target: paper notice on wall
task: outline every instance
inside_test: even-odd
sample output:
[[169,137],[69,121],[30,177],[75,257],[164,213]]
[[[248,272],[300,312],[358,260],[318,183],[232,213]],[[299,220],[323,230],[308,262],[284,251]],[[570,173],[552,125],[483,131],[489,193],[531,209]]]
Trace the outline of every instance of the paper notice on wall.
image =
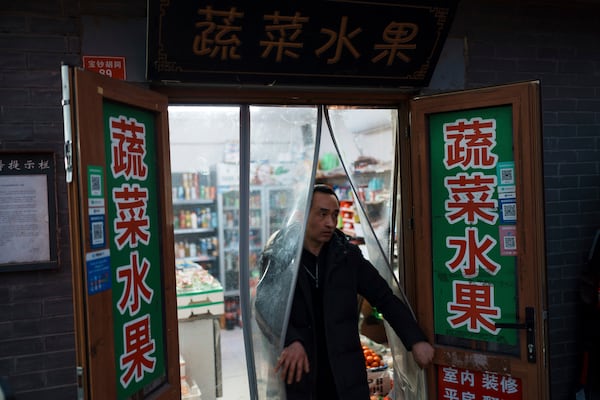
[[40,262],[50,260],[48,192],[46,175],[16,175],[0,176],[0,264],[25,263]]

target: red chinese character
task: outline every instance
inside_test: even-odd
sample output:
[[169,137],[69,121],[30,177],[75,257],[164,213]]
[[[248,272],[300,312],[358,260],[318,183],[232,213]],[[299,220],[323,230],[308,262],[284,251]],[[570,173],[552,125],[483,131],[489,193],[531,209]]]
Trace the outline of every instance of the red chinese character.
[[491,319],[500,319],[500,309],[493,306],[493,286],[485,283],[476,282],[453,281],[453,302],[449,302],[447,308],[449,313],[454,314],[446,319],[453,328],[457,328],[466,325],[468,330],[471,332],[479,333],[481,328],[493,334],[497,334],[499,330]]
[[464,170],[472,168],[482,168],[486,169],[493,168],[496,164],[498,156],[490,151],[496,146],[496,119],[484,120],[480,118],[474,118],[471,120],[461,119],[453,123],[444,124],[445,154],[444,163],[449,170],[458,165]]
[[130,255],[130,265],[121,266],[117,270],[117,281],[124,282],[124,290],[117,306],[121,314],[124,314],[126,308],[129,308],[129,312],[132,316],[138,313],[141,307],[141,299],[150,305],[153,295],[153,289],[145,283],[150,269],[150,264],[146,258],[143,259],[141,264],[139,264],[139,255],[137,251],[133,251]]
[[451,272],[455,272],[461,268],[463,277],[468,278],[472,278],[478,276],[479,268],[483,269],[495,276],[502,266],[488,257],[488,252],[496,245],[497,241],[489,235],[485,235],[482,240],[478,240],[478,228],[466,228],[467,237],[456,237],[450,236],[446,238],[446,244],[448,248],[456,248],[456,252],[454,258],[446,262],[446,266]]
[[112,153],[111,168],[114,177],[124,176],[128,179],[134,178],[145,180],[147,173],[147,167],[144,162],[145,150],[145,124],[138,124],[135,118],[127,119],[124,115],[117,118],[112,117],[109,119],[110,125],[110,129]]
[[151,355],[155,352],[155,340],[151,338],[150,325],[150,315],[147,314],[139,318],[131,321],[124,324],[123,331],[124,352],[120,357],[120,367],[123,372],[120,378],[122,385],[126,388],[134,377],[136,382],[140,382],[143,378],[145,372],[151,373],[154,372],[157,358]]
[[496,176],[492,175],[486,176],[479,172],[475,172],[470,176],[465,173],[460,173],[455,177],[446,177],[444,183],[449,193],[449,199],[445,201],[446,218],[449,223],[453,224],[462,220],[467,224],[475,224],[480,220],[491,225],[495,224],[498,217],[497,208],[497,200],[492,198],[496,184]]
[[113,188],[113,197],[117,210],[117,216],[114,221],[115,235],[115,240],[118,248],[121,249],[127,244],[131,247],[137,247],[139,241],[148,245],[150,236],[149,229],[150,222],[146,214],[148,195],[148,190],[136,184],[133,185],[125,184],[118,188]]

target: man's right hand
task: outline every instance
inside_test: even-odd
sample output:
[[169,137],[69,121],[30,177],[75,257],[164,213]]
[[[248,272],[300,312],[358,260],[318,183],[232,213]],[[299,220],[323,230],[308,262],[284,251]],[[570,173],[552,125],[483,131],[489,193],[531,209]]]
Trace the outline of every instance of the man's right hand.
[[431,346],[427,341],[424,341],[413,344],[411,351],[414,359],[420,368],[425,368],[430,365],[433,360],[435,351],[433,346]]
[[281,378],[289,384],[300,381],[302,377],[303,373],[309,373],[309,363],[307,355],[301,342],[296,341],[284,348],[279,357],[275,370],[276,373],[281,373]]

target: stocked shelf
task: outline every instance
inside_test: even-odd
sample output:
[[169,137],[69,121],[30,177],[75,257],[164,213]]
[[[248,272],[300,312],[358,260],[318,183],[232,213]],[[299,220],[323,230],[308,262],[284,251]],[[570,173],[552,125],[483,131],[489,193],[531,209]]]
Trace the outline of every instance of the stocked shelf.
[[[259,278],[259,271],[255,269],[256,262],[268,237],[282,226],[293,200],[291,189],[280,186],[252,186],[250,190],[249,203],[249,260],[251,285],[256,284]],[[226,296],[239,296],[239,207],[239,192],[237,186],[219,186],[217,192],[217,203],[219,211],[219,221],[223,222],[218,228],[219,243],[221,243],[219,255],[221,273]]]
[[351,200],[340,200],[340,212],[338,218],[338,223],[337,227],[341,230],[347,235],[352,237],[356,236],[355,224],[357,223],[357,218],[355,213],[353,201]]
[[[220,262],[220,269],[226,296],[232,297],[239,296],[239,206],[239,191],[237,186],[222,186],[218,188],[217,201],[219,212],[219,220],[224,222],[218,228],[219,239],[222,244],[219,254]],[[251,187],[249,199],[250,217],[249,221],[250,229],[249,235],[250,245],[250,266],[256,265],[256,260],[264,242],[263,197],[263,189],[259,187]]]
[[193,172],[187,173],[173,173],[173,221],[175,241],[175,256],[177,261],[197,262],[221,281],[218,259],[219,253],[219,243],[217,230],[218,226],[218,212],[216,202],[216,187],[209,185],[207,175]]

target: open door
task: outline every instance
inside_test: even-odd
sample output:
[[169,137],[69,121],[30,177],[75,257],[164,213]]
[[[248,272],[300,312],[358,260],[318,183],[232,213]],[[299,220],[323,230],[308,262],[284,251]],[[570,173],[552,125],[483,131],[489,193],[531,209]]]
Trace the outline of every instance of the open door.
[[541,137],[538,81],[418,98],[410,103],[413,237],[406,239],[414,252],[413,282],[418,318],[436,349],[435,366],[428,371],[429,399],[539,399],[548,397],[548,379],[546,370],[545,267]]
[[65,113],[65,124],[74,127],[72,133],[66,128],[66,161],[70,220],[78,364],[80,375],[80,399],[180,399],[178,334],[176,308],[173,236],[167,109],[167,97],[95,73],[63,66],[63,103],[76,109],[74,118]]

